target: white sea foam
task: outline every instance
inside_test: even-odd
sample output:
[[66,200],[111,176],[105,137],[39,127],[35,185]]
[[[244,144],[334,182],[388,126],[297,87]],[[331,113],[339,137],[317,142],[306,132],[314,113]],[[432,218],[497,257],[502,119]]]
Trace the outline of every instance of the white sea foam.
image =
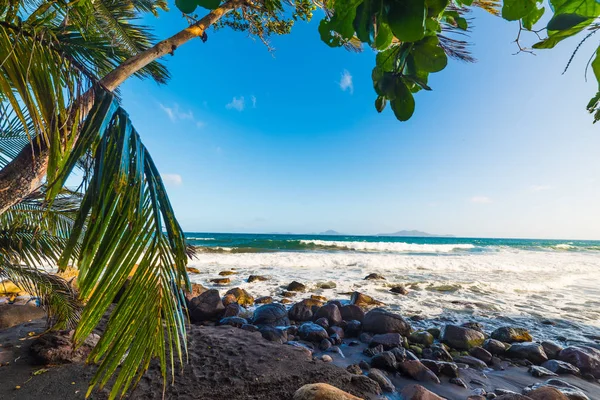
[[349,241],[306,240],[300,240],[301,243],[327,247],[333,247],[343,249],[363,251],[386,252],[402,252],[425,253],[448,253],[457,250],[464,250],[473,249],[475,245],[469,244],[412,244],[401,242],[383,242]]

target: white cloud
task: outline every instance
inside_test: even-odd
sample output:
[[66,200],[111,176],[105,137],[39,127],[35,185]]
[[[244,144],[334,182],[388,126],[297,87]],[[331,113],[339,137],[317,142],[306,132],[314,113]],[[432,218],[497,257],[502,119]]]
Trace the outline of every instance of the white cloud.
[[486,196],[475,196],[470,199],[470,202],[478,204],[487,204],[492,203],[492,199]]
[[344,91],[349,90],[350,94],[353,94],[354,87],[353,86],[353,78],[349,71],[345,70],[342,73],[340,82],[339,83],[340,88]]
[[181,175],[177,174],[161,174],[162,179],[165,184],[168,185],[176,186],[180,186],[183,182]]
[[175,103],[173,107],[169,107],[162,104],[160,104],[161,109],[164,111],[172,122],[175,122],[179,120],[194,120],[194,116],[191,110],[185,112],[180,110],[179,105]]
[[552,186],[548,185],[534,185],[530,187],[530,190],[533,192],[537,192],[546,191],[552,189]]
[[256,108],[256,105],[257,99],[253,94],[251,97],[252,107],[255,108]]
[[233,97],[233,98],[231,102],[226,105],[227,110],[228,109],[234,109],[241,112],[245,109],[245,101],[244,96],[239,97],[241,98]]

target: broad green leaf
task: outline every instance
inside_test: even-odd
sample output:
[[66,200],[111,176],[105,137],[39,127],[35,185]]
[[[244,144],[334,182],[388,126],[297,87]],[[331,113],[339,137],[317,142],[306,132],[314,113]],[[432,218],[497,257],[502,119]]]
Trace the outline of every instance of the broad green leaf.
[[376,99],[375,103],[375,107],[378,112],[381,113],[385,108],[387,101],[385,97],[383,96],[378,96]]
[[405,46],[403,45],[401,46],[395,46],[387,49],[387,50],[380,52],[376,55],[376,63],[377,67],[381,68],[382,71],[394,71],[396,68],[396,62],[401,52]]
[[591,20],[586,21],[569,29],[561,31],[549,31],[549,37],[531,46],[535,49],[550,49],[555,47],[559,43],[563,40],[579,33],[589,25]]
[[[202,7],[206,9],[213,10],[219,7],[221,0],[195,0],[198,6]],[[264,4],[274,4],[271,2],[267,3],[267,2]]]
[[600,3],[595,0],[552,0],[551,3],[555,8],[555,14],[577,14],[585,17],[594,18],[600,16]]
[[504,0],[502,10],[502,17],[507,20],[512,21],[517,21],[526,16],[536,8],[537,9],[536,0]]
[[541,8],[537,8],[535,9],[526,16],[522,18],[523,26],[524,28],[528,30],[532,30],[533,26],[539,21],[544,14],[545,12],[545,8],[543,7]]
[[188,14],[190,14],[195,11],[195,10],[197,6],[198,5],[197,0],[175,0],[175,4],[178,9],[182,12]]
[[370,0],[366,0],[356,8],[356,15],[354,19],[353,24],[356,34],[360,41],[366,43],[371,43],[373,34],[373,18]]
[[384,96],[391,100],[395,99],[396,93],[396,85],[398,80],[397,76],[393,73],[389,72],[385,72],[382,77],[378,81],[375,87],[377,95]]
[[595,76],[600,88],[600,46],[596,49],[596,54],[594,59],[591,64]]
[[438,72],[442,70],[446,67],[448,61],[447,56],[444,51],[439,45],[439,39],[435,36],[429,36],[415,44],[411,52],[417,69],[421,69],[427,72]]
[[455,21],[458,27],[463,30],[467,30],[468,28],[468,24],[466,19],[462,17],[459,17],[455,19]]
[[346,39],[350,39],[354,36],[355,30],[353,22],[356,16],[357,7],[362,3],[362,0],[339,0],[334,3],[333,17],[332,15],[330,19],[323,19],[319,26],[319,30],[322,40],[331,47],[336,47],[341,46],[343,42],[341,38]]
[[374,44],[375,44],[376,49],[380,50],[384,50],[388,48],[391,44],[393,39],[393,35],[391,30],[388,24],[384,22],[380,22],[377,27],[377,31]]
[[396,117],[400,121],[406,121],[410,119],[414,112],[415,108],[415,103],[414,98],[411,92],[406,85],[400,78],[396,84],[396,88],[395,99],[390,102],[391,107]]
[[423,38],[425,34],[425,24],[426,10],[424,0],[394,0],[389,3],[389,9],[387,17],[389,26],[397,39],[403,42],[414,42]]
[[547,23],[547,29],[550,31],[561,31],[566,30],[572,28],[577,25],[588,20],[590,18],[577,14],[557,14]]
[[432,17],[435,18],[439,16],[439,14],[445,10],[449,3],[449,0],[426,0],[427,14],[428,17]]

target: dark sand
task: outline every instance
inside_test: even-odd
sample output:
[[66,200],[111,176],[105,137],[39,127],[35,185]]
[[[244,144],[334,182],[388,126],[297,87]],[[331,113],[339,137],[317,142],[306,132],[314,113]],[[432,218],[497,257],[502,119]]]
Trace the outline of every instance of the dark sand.
[[[183,374],[176,373],[175,385],[168,385],[166,399],[211,399],[236,400],[246,399],[281,400],[292,399],[294,392],[304,384],[322,382],[328,383],[357,396],[367,399],[377,398],[372,392],[353,383],[351,374],[339,367],[319,361],[314,361],[302,350],[289,345],[281,345],[264,340],[259,333],[253,333],[231,327],[211,327],[191,326],[189,330],[189,362],[186,366]],[[28,332],[42,332],[45,325],[41,321],[26,324],[0,331],[0,360],[10,360],[10,365],[0,367],[0,400],[84,399],[87,385],[94,371],[93,367],[76,364],[57,366],[32,366],[27,350],[32,341]],[[163,386],[159,370],[154,364],[129,398],[134,399],[161,399]],[[93,394],[92,399],[107,399],[107,392]],[[48,367],[48,372],[33,376],[32,372]]]

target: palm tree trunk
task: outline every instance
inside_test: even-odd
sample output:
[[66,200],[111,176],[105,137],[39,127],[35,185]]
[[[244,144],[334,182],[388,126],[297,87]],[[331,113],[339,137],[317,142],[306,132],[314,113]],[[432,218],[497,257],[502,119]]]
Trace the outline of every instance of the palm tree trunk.
[[[41,185],[46,174],[48,166],[48,160],[50,152],[47,144],[44,142],[27,146],[8,164],[0,172],[0,214],[4,213],[11,206],[18,203]],[[207,29],[230,11],[244,4],[244,0],[229,0],[220,7],[212,11],[194,24],[165,40],[127,60],[105,76],[99,83],[103,87],[109,91],[113,91],[128,78],[152,62],[168,54],[172,54],[177,48],[194,38],[202,36]],[[82,95],[83,101],[79,101],[81,109],[81,115],[87,115],[93,105],[91,90]],[[77,133],[71,131],[71,135]]]

